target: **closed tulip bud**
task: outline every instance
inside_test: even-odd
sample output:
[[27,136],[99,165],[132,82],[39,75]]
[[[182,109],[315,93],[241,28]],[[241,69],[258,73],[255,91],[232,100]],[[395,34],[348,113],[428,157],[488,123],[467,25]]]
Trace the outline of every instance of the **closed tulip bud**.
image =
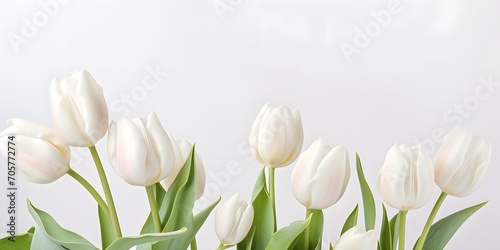
[[296,199],[307,208],[316,209],[325,209],[335,204],[343,195],[348,183],[350,176],[350,167],[348,154],[344,145],[334,147],[325,143],[320,137],[305,151],[299,157],[293,170],[291,179],[292,185],[292,191]]
[[111,121],[108,136],[108,154],[111,165],[121,178],[131,185],[142,186],[146,187],[166,178],[173,168],[175,164],[175,152],[169,136],[162,126],[156,114],[152,111],[147,118],[121,119],[117,122]]
[[239,194],[235,194],[228,200],[218,208],[215,217],[215,228],[216,234],[221,243],[229,245],[236,245],[244,239],[248,233],[252,225],[254,214],[253,207],[244,201],[239,201]]
[[8,152],[13,152],[8,147],[15,147],[15,166],[22,177],[31,182],[42,184],[50,183],[58,179],[64,175],[69,171],[70,157],[70,150],[68,145],[64,143],[54,130],[23,119],[12,119],[7,122],[9,127],[0,133],[0,151],[6,158],[11,156]]
[[108,111],[102,89],[89,72],[84,70],[74,72],[62,79],[54,79],[51,85],[50,94],[52,117],[53,124],[55,129],[60,135],[65,142],[71,146],[80,147],[89,147],[94,145],[106,134],[108,127]]
[[401,210],[406,211],[419,208],[425,205],[429,200],[432,194],[434,183],[433,171],[431,158],[423,151],[421,146],[417,145],[410,148],[404,145],[394,145],[388,152],[383,165],[378,174],[378,178],[377,182],[379,192],[386,203],[395,208]]
[[[172,140],[174,148],[176,152],[176,162],[172,172],[168,175],[166,179],[162,180],[160,183],[166,191],[171,186],[187,159],[190,153],[192,146],[193,145],[186,140],[182,139],[176,143]],[[203,195],[205,187],[205,182],[206,176],[202,160],[197,151],[195,155],[195,159],[196,185],[196,199],[199,199]]]
[[370,230],[366,233],[363,227],[355,226],[343,233],[340,238],[335,244],[333,248],[335,250],[376,250],[378,245],[377,236],[374,230]]
[[478,187],[485,175],[491,154],[491,144],[482,138],[475,136],[469,131],[461,127],[457,127],[452,130],[444,137],[443,142],[436,155],[434,165],[435,182],[441,188],[444,193],[458,197],[464,197],[475,191]]
[[253,153],[259,162],[265,166],[273,168],[288,166],[296,159],[300,152],[303,144],[303,132],[301,118],[299,111],[295,109],[291,110],[287,107],[282,105],[275,107],[268,103],[266,103],[258,115],[252,127],[250,135],[250,147]]

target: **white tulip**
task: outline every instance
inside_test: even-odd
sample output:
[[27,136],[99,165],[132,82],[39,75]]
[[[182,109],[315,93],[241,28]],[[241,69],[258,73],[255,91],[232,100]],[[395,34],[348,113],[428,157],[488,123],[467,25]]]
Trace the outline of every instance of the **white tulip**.
[[91,74],[85,70],[73,72],[63,79],[54,79],[51,84],[50,93],[51,107],[53,124],[55,129],[66,142],[69,146],[82,147],[89,147],[94,145],[106,134],[108,127],[108,111],[104,97],[102,88],[97,83]]
[[370,230],[366,233],[363,227],[355,226],[342,234],[340,238],[335,244],[333,248],[335,250],[376,250],[378,245],[377,236],[374,230]]
[[444,193],[458,197],[464,197],[470,194],[476,190],[484,177],[486,173],[487,168],[491,155],[491,144],[482,138],[475,136],[469,131],[461,127],[456,127],[445,136],[443,142],[436,155],[434,163],[434,172],[436,184],[441,188]]
[[108,154],[111,165],[120,177],[128,183],[132,185],[147,187],[161,180],[165,179],[175,166],[175,152],[169,136],[163,128],[156,114],[152,111],[147,118],[121,119],[117,122],[112,121],[109,128],[108,141]]
[[377,182],[379,191],[384,201],[392,207],[405,211],[419,208],[425,205],[429,200],[432,194],[432,190],[434,186],[433,179],[434,181],[432,162],[431,158],[423,151],[421,145],[416,145],[410,148],[404,145],[394,145],[388,152],[383,165],[378,174],[378,178]]
[[283,167],[291,164],[297,157],[301,150],[303,142],[303,132],[301,118],[299,111],[295,109],[291,110],[287,107],[282,105],[275,107],[268,103],[266,103],[258,115],[252,127],[250,135],[250,146],[253,153],[259,162],[267,167],[276,168]]
[[348,153],[344,145],[334,147],[325,143],[320,137],[305,151],[299,156],[291,177],[292,191],[296,199],[307,208],[316,209],[325,209],[335,204],[343,195],[347,186],[350,176],[350,167]]
[[[15,148],[15,163],[18,173],[25,179],[31,182],[42,184],[50,183],[58,179],[67,173],[70,168],[70,150],[68,145],[64,143],[54,130],[48,128],[24,119],[12,119],[7,122],[9,127],[0,133],[0,150],[5,157],[8,158],[8,142],[12,141],[16,144],[10,146]],[[15,139],[9,140],[9,136],[15,136]]]
[[[187,159],[192,148],[192,144],[185,139],[181,139],[176,143],[173,139],[172,141],[174,148],[176,152],[176,162],[174,167],[171,173],[164,180],[160,181],[160,183],[166,191],[170,187],[179,173]],[[197,152],[195,152],[195,156],[196,188],[196,199],[199,199],[203,195],[205,187],[205,182],[206,176],[203,164],[201,158]]]
[[245,201],[239,201],[239,194],[235,194],[228,200],[218,208],[215,217],[215,228],[216,234],[221,243],[229,245],[236,245],[244,239],[248,233],[253,223],[254,211],[252,205],[248,205]]

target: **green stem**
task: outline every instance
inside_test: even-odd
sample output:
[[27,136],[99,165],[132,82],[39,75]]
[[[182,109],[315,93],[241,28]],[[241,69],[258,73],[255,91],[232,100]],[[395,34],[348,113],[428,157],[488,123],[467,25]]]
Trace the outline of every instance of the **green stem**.
[[415,250],[420,250],[422,249],[425,242],[427,236],[438,211],[443,203],[447,195],[446,193],[442,192],[439,197],[434,206],[432,210],[424,227],[424,228],[415,248]]
[[99,176],[108,205],[108,209],[110,216],[111,221],[115,234],[115,238],[121,238],[122,236],[119,221],[118,219],[114,202],[110,189],[109,185],[104,169],[97,151],[94,145],[89,148],[98,172]]
[[161,233],[162,231],[161,227],[161,223],[159,215],[155,197],[153,189],[154,185],[146,187],[146,190],[150,206],[151,210],[151,214],[152,216],[155,228],[155,230],[157,233]]
[[269,170],[269,190],[272,207],[273,211],[274,223],[274,232],[276,232],[277,228],[276,208],[275,189],[275,168],[268,168]]
[[220,244],[216,250],[223,250],[228,248],[231,246],[226,246],[224,243],[220,243]]
[[93,197],[101,208],[106,214],[109,219],[109,213],[108,206],[100,195],[87,180],[80,175],[72,169],[68,169],[70,170],[66,173],[69,175],[79,182],[82,186],[86,188],[87,190]]
[[[310,238],[310,225],[306,227],[304,231],[304,249],[311,249],[309,248]],[[313,213],[313,209],[306,208],[306,219]],[[313,247],[315,247],[314,245]]]
[[190,249],[193,250],[197,250],[197,244],[196,237],[194,237],[192,241],[190,247],[191,245]]
[[399,244],[398,249],[400,250],[404,250],[405,248],[405,235],[406,217],[408,211],[406,211],[400,210],[400,219],[399,238]]

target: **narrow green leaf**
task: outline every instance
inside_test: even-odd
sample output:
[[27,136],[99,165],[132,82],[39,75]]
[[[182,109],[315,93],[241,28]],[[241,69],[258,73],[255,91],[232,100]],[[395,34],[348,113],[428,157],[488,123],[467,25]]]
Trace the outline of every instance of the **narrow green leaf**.
[[333,250],[333,246],[330,242],[330,250]]
[[98,213],[100,226],[102,247],[104,249],[110,245],[115,239],[114,238],[114,230],[110,219],[102,209],[99,205],[98,207]]
[[396,215],[392,217],[389,223],[390,225],[390,231],[392,239],[392,243],[393,249],[397,249],[398,242],[399,236],[399,230],[400,224],[399,213],[396,214]]
[[361,189],[363,201],[364,214],[365,222],[365,227],[366,231],[374,229],[375,225],[376,213],[376,209],[373,195],[371,190],[365,178],[360,159],[359,155],[356,152],[356,163],[357,173]]
[[382,204],[383,215],[380,236],[380,248],[384,250],[391,250],[393,249],[393,245],[391,231],[390,223],[389,222],[386,209],[384,204]]
[[196,215],[194,218],[194,222],[191,224],[186,233],[174,239],[166,241],[162,243],[153,245],[155,249],[160,249],[159,247],[166,247],[161,249],[187,249],[193,239],[210,214],[220,201],[221,197],[215,201],[215,202]]
[[[43,234],[47,240],[53,243],[61,249],[82,250],[94,250],[98,248],[93,245],[87,240],[81,236],[73,232],[67,230],[63,228],[47,213],[34,207],[28,198],[27,203],[28,209],[35,221],[39,227],[39,229],[35,231],[35,235],[39,235]],[[43,248],[36,248],[39,249],[43,249]],[[44,248],[47,249],[51,248]]]
[[183,167],[167,192],[164,199],[170,203],[168,206],[170,211],[166,218],[166,223],[163,229],[163,232],[167,232],[175,230],[182,227],[187,227],[188,231],[184,237],[175,238],[168,240],[159,242],[153,245],[153,249],[187,249],[195,234],[193,211],[196,195],[195,150],[195,146],[193,146],[189,155]]
[[35,230],[35,227],[31,227],[27,232],[33,234],[34,234]]
[[312,215],[305,220],[296,221],[285,227],[279,230],[273,234],[269,243],[265,249],[268,250],[284,249],[288,249],[295,240],[307,227],[311,220]]
[[270,197],[266,185],[265,168],[263,168],[256,182],[252,197],[252,205],[254,209],[254,217],[252,227],[250,232],[244,240],[237,245],[237,250],[263,250],[271,239],[271,236],[274,232],[274,217]]
[[163,241],[181,236],[181,235],[187,231],[186,227],[176,231],[170,232],[159,233],[143,234],[136,236],[126,237],[120,238],[114,241],[106,250],[118,250],[129,249],[137,245],[152,242],[159,241]]
[[467,219],[482,207],[488,203],[488,201],[482,203],[475,205],[452,214],[440,220],[432,225],[429,232],[428,236],[424,244],[423,249],[426,250],[442,250],[451,239],[456,232]]
[[341,235],[347,231],[348,230],[357,225],[358,216],[359,208],[358,204],[357,204],[354,209],[348,217],[345,222],[343,227],[341,231]]
[[33,234],[33,233],[29,231],[26,233],[17,234],[17,235],[13,237],[10,235],[0,239],[0,249],[5,249],[5,250],[9,249],[22,250],[30,250]]

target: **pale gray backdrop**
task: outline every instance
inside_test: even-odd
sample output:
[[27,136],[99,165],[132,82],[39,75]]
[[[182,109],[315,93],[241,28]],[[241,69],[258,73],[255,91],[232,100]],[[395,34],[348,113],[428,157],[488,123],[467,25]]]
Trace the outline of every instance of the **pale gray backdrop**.
[[[448,198],[438,216],[442,217],[454,211],[487,200],[491,202],[466,222],[450,243],[448,249],[497,249],[500,220],[499,180],[500,94],[500,1],[428,0],[351,1],[344,0],[284,1],[270,0],[82,1],[72,0],[4,1],[0,2],[0,77],[2,85],[0,123],[4,124],[11,117],[22,117],[50,126],[49,87],[52,77],[62,77],[74,69],[87,68],[103,87],[112,119],[146,115],[152,108],[157,112],[166,129],[176,137],[196,142],[207,171],[207,192],[196,208],[203,208],[219,194],[225,199],[237,191],[248,201],[256,178],[261,168],[248,149],[247,139],[253,120],[264,103],[284,104],[301,111],[304,129],[304,150],[319,136],[335,144],[345,143],[349,151],[354,174],[355,151],[360,153],[369,184],[373,187],[379,209],[381,200],[376,190],[376,175],[388,149],[395,143],[423,142],[433,157],[444,133],[460,122],[493,144],[493,153],[487,176],[477,192],[466,198]],[[98,245],[99,239],[96,205],[86,191],[71,178],[65,177],[49,185],[40,185],[19,181],[19,232],[24,231],[35,224],[26,210],[26,198],[55,217],[65,227],[79,233]],[[137,234],[149,211],[144,188],[126,185],[109,166],[106,154],[106,138],[97,145],[105,164],[125,235]],[[325,241],[336,242],[345,217],[361,199],[356,176],[353,175],[344,197],[325,213]],[[304,210],[291,193],[289,180],[293,165],[277,171],[277,202],[279,227],[304,217]],[[430,204],[409,214],[408,248],[412,246],[439,192],[437,186]],[[98,187],[99,182],[89,154],[86,150],[73,150],[73,167]],[[200,249],[214,249],[218,244],[211,216],[198,235]],[[6,196],[0,199],[0,222],[6,224]],[[1,187],[5,187],[5,171],[1,171]],[[390,207],[389,214],[397,212]]]

